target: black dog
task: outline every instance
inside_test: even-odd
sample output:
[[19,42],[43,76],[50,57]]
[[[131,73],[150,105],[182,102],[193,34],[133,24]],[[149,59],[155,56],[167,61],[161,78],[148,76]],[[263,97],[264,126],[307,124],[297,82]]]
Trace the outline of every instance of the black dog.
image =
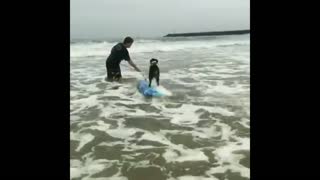
[[153,57],[150,61],[149,77],[149,87],[151,87],[151,83],[153,78],[155,78],[158,86],[159,86],[159,82],[160,72],[158,65],[157,67],[158,61],[157,59],[153,59]]

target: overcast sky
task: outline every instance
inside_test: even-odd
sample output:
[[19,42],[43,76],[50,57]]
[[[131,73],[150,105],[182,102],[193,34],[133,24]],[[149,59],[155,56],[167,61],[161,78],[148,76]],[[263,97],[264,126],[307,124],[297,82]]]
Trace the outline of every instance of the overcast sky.
[[129,35],[135,37],[153,37],[162,36],[171,33],[187,32],[210,31],[250,29],[250,0],[71,0],[71,21],[70,28],[71,38],[117,38]]

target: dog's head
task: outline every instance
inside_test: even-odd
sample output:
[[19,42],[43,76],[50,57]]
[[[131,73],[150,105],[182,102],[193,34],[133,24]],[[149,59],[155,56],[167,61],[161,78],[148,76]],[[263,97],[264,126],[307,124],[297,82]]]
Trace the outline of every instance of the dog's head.
[[153,58],[150,60],[150,65],[157,65],[158,64],[158,60]]

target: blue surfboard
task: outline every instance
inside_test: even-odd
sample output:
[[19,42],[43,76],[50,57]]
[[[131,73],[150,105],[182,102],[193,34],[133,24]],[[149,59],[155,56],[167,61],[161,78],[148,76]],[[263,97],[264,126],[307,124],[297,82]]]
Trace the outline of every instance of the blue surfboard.
[[149,83],[148,82],[144,80],[140,80],[137,87],[140,93],[145,96],[150,97],[158,97],[163,96],[165,95],[155,89],[154,87],[149,87]]

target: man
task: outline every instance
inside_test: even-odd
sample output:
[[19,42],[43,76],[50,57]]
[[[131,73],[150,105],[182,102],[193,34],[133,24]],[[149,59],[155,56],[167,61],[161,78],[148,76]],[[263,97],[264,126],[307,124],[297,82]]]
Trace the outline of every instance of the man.
[[107,76],[107,80],[110,81],[115,81],[113,80],[120,81],[122,77],[121,73],[120,64],[122,60],[126,60],[136,71],[141,72],[139,68],[134,64],[129,55],[127,48],[130,48],[133,43],[134,40],[130,37],[126,37],[123,42],[124,43],[119,43],[113,47],[109,56],[106,61]]

